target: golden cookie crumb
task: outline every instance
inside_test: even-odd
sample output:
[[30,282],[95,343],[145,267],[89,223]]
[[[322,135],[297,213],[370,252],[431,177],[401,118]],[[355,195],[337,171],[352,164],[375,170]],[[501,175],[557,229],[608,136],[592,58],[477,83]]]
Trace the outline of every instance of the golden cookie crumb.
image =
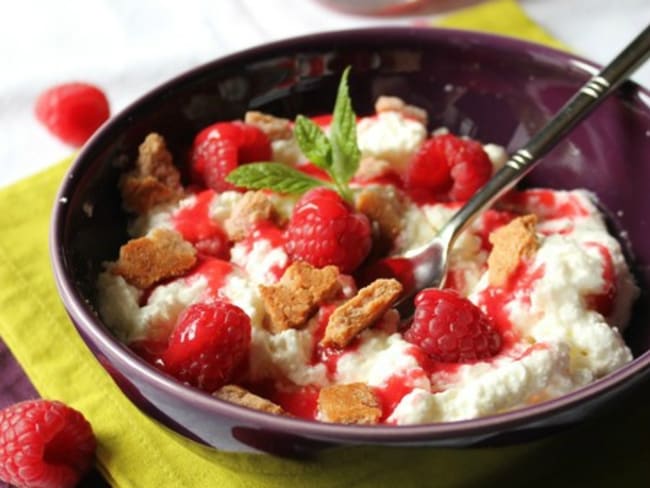
[[368,181],[386,174],[391,171],[391,163],[385,160],[372,157],[372,156],[361,157],[358,168],[354,176],[357,179],[364,181]]
[[537,217],[533,214],[516,218],[506,225],[490,233],[489,240],[493,247],[488,259],[488,278],[491,286],[502,286],[506,284],[509,277],[517,268],[522,259],[530,259],[537,250],[539,246],[535,231]]
[[172,230],[160,228],[153,231],[147,236],[131,240],[121,247],[119,258],[112,268],[113,273],[120,275],[129,283],[141,289],[145,289],[164,279],[179,276],[189,270],[196,262],[196,251],[192,245],[183,239],[180,234]]
[[320,415],[324,421],[336,423],[353,424],[374,424],[378,422],[381,417],[382,412],[380,404],[374,392],[364,383],[352,383],[343,385],[333,385],[322,388],[319,394],[318,401],[318,406]]
[[332,298],[340,291],[339,272],[337,266],[327,266],[321,269],[316,268],[305,262],[295,262],[287,269],[279,282],[273,285],[260,285],[259,289],[270,319],[267,327],[274,334],[290,328],[298,328],[304,325],[315,312],[319,304]]
[[179,195],[152,176],[135,176],[127,173],[121,181],[121,188],[123,205],[128,210],[142,215],[155,206],[175,200]]
[[375,103],[375,110],[377,113],[388,112],[400,112],[404,117],[414,119],[426,126],[427,124],[428,118],[426,110],[416,106],[407,104],[399,97],[387,96],[380,96]]
[[171,153],[168,151],[163,137],[155,133],[150,133],[139,147],[139,152],[135,169],[122,177],[120,183],[123,204],[126,210],[141,214],[146,212],[153,207],[162,203],[171,202],[179,199],[183,192],[178,169],[174,166]]
[[357,334],[369,327],[376,321],[395,303],[402,291],[402,286],[400,282],[394,279],[378,279],[362,289],[352,298],[335,309],[329,319],[321,345],[326,346],[335,346],[341,348],[345,347]]
[[356,197],[355,203],[357,210],[365,214],[368,218],[377,223],[381,234],[391,240],[394,240],[401,232],[403,225],[403,203],[397,194],[389,188],[383,187],[378,187],[374,188],[366,188],[360,191]]
[[289,139],[293,136],[293,133],[290,120],[283,118],[276,117],[272,115],[257,111],[246,111],[244,122],[248,124],[254,125],[267,135],[271,141]]
[[230,215],[224,223],[224,228],[230,240],[237,241],[244,239],[250,232],[256,223],[263,220],[271,220],[274,215],[274,208],[270,199],[262,191],[248,191],[243,196],[234,206]]
[[282,407],[264,398],[254,394],[239,386],[235,385],[226,385],[212,393],[212,396],[233,403],[253,409],[277,415],[288,415]]

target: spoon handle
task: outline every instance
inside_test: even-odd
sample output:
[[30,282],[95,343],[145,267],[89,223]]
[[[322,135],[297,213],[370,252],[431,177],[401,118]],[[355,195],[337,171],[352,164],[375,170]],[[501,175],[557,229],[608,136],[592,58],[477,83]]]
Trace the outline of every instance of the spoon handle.
[[506,163],[451,219],[440,231],[440,237],[451,245],[460,232],[466,228],[481,211],[492,205],[495,201],[535,167],[541,158],[557,144],[576,124],[582,120],[650,56],[650,25],[648,25],[618,56],[599,73],[593,76],[525,146],[511,155]]

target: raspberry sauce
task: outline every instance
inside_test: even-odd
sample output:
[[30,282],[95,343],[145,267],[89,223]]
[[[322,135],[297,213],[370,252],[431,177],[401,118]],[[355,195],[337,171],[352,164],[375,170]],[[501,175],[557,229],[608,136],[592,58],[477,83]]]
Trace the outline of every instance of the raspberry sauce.
[[601,293],[593,294],[586,297],[587,304],[589,308],[598,312],[605,317],[609,316],[613,312],[614,300],[617,291],[616,280],[616,274],[611,253],[607,247],[599,243],[593,242],[584,244],[588,247],[596,248],[600,255],[602,260],[603,267],[601,275],[604,283]]

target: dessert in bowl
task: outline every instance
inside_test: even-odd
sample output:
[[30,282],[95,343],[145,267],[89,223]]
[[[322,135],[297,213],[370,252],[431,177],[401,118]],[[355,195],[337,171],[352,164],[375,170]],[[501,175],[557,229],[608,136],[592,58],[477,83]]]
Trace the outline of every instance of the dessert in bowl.
[[[287,448],[308,446],[310,442],[453,443],[461,445],[533,425],[557,425],[587,413],[621,389],[641,379],[646,368],[643,311],[630,312],[638,287],[644,290],[645,276],[631,277],[622,255],[631,250],[633,270],[643,259],[642,232],[620,194],[610,189],[628,163],[610,147],[617,132],[631,144],[647,145],[648,111],[635,89],[607,103],[529,176],[525,188],[505,198],[461,239],[449,283],[459,293],[431,291],[418,296],[414,322],[401,325],[390,307],[400,292],[399,280],[374,277],[373,259],[387,252],[399,252],[425,241],[500,162],[504,151],[453,134],[508,147],[517,144],[542,124],[588,75],[589,63],[537,46],[467,32],[382,29],[387,45],[376,40],[377,30],[336,33],[280,43],[232,56],[190,72],[151,93],[112,121],[85,148],[60,193],[66,202],[54,214],[53,253],[62,294],[75,324],[123,389],[138,405],[173,428],[217,447],[232,449],[238,442],[259,447],[281,435]],[[292,124],[272,117],[316,116],[330,112],[341,71],[352,65],[350,84],[362,164],[341,181],[323,177],[317,154],[296,150]],[[254,147],[232,174],[256,165],[248,162],[270,159],[309,175],[302,196],[286,197],[287,189],[240,192],[247,179],[230,179],[222,165],[210,166],[200,155],[233,149],[219,141],[234,125]],[[185,339],[202,333],[198,323],[210,314],[240,331],[226,341],[234,358],[227,374],[212,374]],[[426,328],[443,303],[457,317],[472,316],[469,327],[481,329],[471,346],[442,348]],[[448,175],[432,178],[428,164],[412,162],[448,145],[481,155],[480,162],[462,163]],[[353,239],[333,251],[326,246],[331,229],[317,223],[335,212]],[[153,202],[140,198],[146,177],[169,183],[169,199]],[[612,235],[624,229],[629,239],[621,243],[609,235],[589,191],[612,216]],[[334,142],[343,130],[320,117],[306,127],[321,127]],[[257,151],[260,132],[272,142],[272,153]],[[185,171],[184,175],[151,168],[154,160]],[[218,230],[197,233],[197,221]],[[248,124],[233,122],[250,110]],[[452,134],[429,133],[444,125]],[[170,259],[151,260],[163,250]],[[295,317],[287,302],[303,310]],[[620,333],[627,325],[626,346]],[[206,150],[203,139],[217,145]]]

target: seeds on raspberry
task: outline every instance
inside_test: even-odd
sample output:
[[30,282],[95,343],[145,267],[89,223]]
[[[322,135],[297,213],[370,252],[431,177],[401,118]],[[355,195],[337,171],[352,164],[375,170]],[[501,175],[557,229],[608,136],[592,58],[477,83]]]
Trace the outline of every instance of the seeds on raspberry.
[[42,93],[36,101],[35,110],[37,119],[54,135],[66,143],[75,147],[83,145],[98,128],[109,118],[110,112],[109,104],[105,95],[98,87],[85,83],[74,82],[55,86]]
[[286,242],[285,247],[292,260],[305,261],[316,267],[320,268],[330,265],[336,265],[342,273],[350,273],[356,269],[367,256],[372,244],[370,223],[366,215],[355,211],[333,190],[326,188],[316,188],[308,192],[297,202],[286,232]]
[[240,164],[258,161],[270,161],[272,154],[269,138],[258,127],[237,121],[232,122],[218,122],[204,129],[196,136],[190,155],[192,179],[197,183],[221,192],[235,189],[235,186],[225,180],[226,176]]
[[445,134],[433,137],[425,142],[413,158],[407,171],[406,178],[406,186],[413,189],[425,189],[435,193],[446,193],[451,200],[467,200],[490,178],[492,171],[492,165],[487,154],[480,143],[474,140],[463,138],[459,138],[450,134]]
[[436,137],[427,140],[415,154],[408,168],[406,176],[406,185],[411,188],[421,188],[430,190],[435,192],[447,190],[452,183],[450,169],[446,156],[440,147],[440,138]]
[[205,391],[212,392],[229,382],[237,369],[244,363],[250,347],[251,333],[250,319],[239,307],[224,301],[217,300],[210,303],[200,303],[189,306],[180,317],[170,337],[168,347],[163,355],[164,369],[173,376]]
[[502,338],[489,319],[477,306],[452,290],[426,289],[417,295],[415,301],[416,308],[412,325],[404,334],[406,340],[421,347],[432,359],[442,362],[461,363],[490,358],[498,353],[501,347]]
[[0,412],[0,479],[13,485],[38,488],[67,488],[75,486],[92,465],[96,444],[95,438],[90,425],[81,413],[57,401],[41,400],[30,400],[13,405]]

